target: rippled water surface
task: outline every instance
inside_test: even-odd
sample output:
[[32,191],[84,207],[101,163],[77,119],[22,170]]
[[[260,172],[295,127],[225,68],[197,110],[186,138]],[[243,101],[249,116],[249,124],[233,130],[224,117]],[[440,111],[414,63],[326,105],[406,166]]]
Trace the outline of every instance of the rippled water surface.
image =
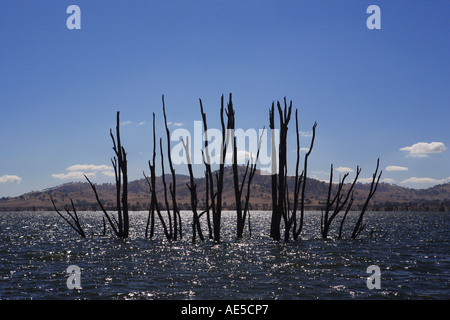
[[[306,225],[301,240],[289,243],[275,242],[268,237],[270,212],[254,212],[251,217],[252,234],[239,241],[235,239],[235,213],[225,212],[222,219],[222,244],[208,242],[191,244],[190,212],[183,212],[185,234],[181,241],[167,242],[161,233],[151,240],[145,238],[144,234],[147,212],[135,212],[131,214],[131,237],[125,240],[117,239],[113,235],[98,236],[102,231],[102,214],[94,212],[80,212],[79,216],[89,237],[82,239],[54,212],[9,212],[0,214],[0,299],[367,299],[450,299],[450,267],[448,234],[450,221],[450,213],[399,213],[373,212],[367,213],[367,230],[358,240],[349,239],[350,228],[345,230],[345,239],[335,239],[336,229],[331,230],[330,239],[322,240],[319,233],[320,213],[310,212],[306,213]],[[71,264],[81,267],[81,289],[69,290],[66,285],[67,275],[66,270]],[[381,289],[368,290],[366,268],[371,265],[379,265],[381,272]],[[348,218],[347,228],[353,227],[356,214]],[[373,227],[379,233],[368,234]],[[206,224],[203,229],[206,235]]]

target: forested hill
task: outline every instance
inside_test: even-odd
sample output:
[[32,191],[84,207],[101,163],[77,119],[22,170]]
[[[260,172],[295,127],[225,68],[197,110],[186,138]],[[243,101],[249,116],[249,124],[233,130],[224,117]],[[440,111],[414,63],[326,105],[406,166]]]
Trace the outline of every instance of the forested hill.
[[[375,195],[371,200],[369,210],[402,211],[450,211],[450,183],[438,185],[427,189],[412,189],[384,183],[380,183]],[[60,209],[70,205],[71,198],[78,210],[99,210],[94,193],[87,182],[75,182],[65,184],[49,189],[27,193],[17,197],[5,197],[0,199],[0,211],[36,210],[34,211],[54,210],[50,199],[50,194]],[[271,210],[271,175],[261,175],[258,171],[254,176],[251,186],[251,210]],[[312,179],[307,179],[305,202],[307,210],[319,210],[324,207],[328,190],[328,183]],[[148,184],[145,179],[129,181],[129,203],[132,210],[148,210],[150,202],[150,196]],[[234,209],[234,193],[233,176],[231,167],[225,167],[223,202],[224,208],[230,210]],[[177,202],[181,209],[190,209],[190,193],[186,185],[189,181],[189,176],[177,175]],[[96,186],[100,197],[106,208],[115,209],[115,184],[101,184]],[[365,200],[370,188],[370,184],[356,183],[354,195],[355,200],[353,208],[357,210]],[[205,198],[205,178],[196,179],[198,194],[199,208],[204,208]],[[155,180],[158,187],[158,201],[164,204],[164,196],[162,180],[160,176]],[[167,177],[166,181],[171,181],[171,177]],[[336,187],[332,190],[336,191]]]

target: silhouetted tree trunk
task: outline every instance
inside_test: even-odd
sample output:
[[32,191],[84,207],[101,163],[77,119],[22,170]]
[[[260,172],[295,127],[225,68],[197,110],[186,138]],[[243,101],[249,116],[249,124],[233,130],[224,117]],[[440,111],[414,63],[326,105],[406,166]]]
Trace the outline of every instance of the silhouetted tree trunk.
[[[230,93],[230,98],[227,110],[227,125],[230,135],[230,140],[232,144],[232,163],[233,177],[235,201],[237,220],[237,239],[242,239],[246,220],[249,209],[250,191],[250,186],[255,172],[260,150],[261,142],[261,136],[255,161],[250,165],[250,159],[247,163],[241,184],[239,181],[239,170],[237,156],[237,146],[235,132],[236,126],[235,117],[235,113],[232,102],[232,97]],[[245,202],[242,201],[242,195],[248,172],[249,174],[247,181],[247,193],[245,197]],[[241,205],[244,204],[244,207]]]
[[[277,180],[277,188],[274,187],[275,180],[272,172],[272,193],[275,197],[276,200],[272,199],[274,206],[272,210],[271,229],[271,237],[275,240],[280,240],[281,236],[280,230],[281,218],[283,217],[285,221],[285,228],[289,228],[287,207],[286,202],[286,177],[287,155],[287,138],[288,124],[290,120],[292,105],[292,101],[288,109],[285,97],[284,101],[285,105],[283,111],[279,102],[277,103],[277,107],[279,115],[280,125],[280,136],[279,151]],[[270,128],[274,130],[274,104],[272,104],[272,108],[270,112]],[[286,238],[286,231],[285,236]]]
[[[350,173],[346,173],[341,180],[338,185],[338,189],[334,198],[331,201],[331,191],[333,183],[333,165],[331,165],[330,180],[328,189],[327,202],[325,212],[322,212],[321,223],[321,230],[322,238],[327,238],[330,226],[335,218],[344,207],[347,203],[349,199],[353,192],[354,187],[361,171],[362,170],[357,166],[356,176],[343,201],[344,194],[342,194],[342,190],[346,179],[349,174]],[[333,211],[330,216],[330,211],[334,205]]]
[[149,166],[150,170],[150,177],[151,175],[150,181],[147,177],[144,172],[143,174],[149,186],[151,195],[151,199],[148,217],[146,226],[145,237],[148,238],[148,231],[150,226],[150,238],[153,238],[154,233],[155,219],[155,202],[157,202],[156,196],[156,192],[154,189],[153,177],[154,177],[153,173],[155,164],[156,152],[156,145],[155,122],[155,115],[153,112],[153,162],[148,161]]
[[[207,214],[207,218],[208,234],[209,239],[213,239],[212,229],[210,213],[210,209],[215,207],[214,206],[214,201],[212,200],[210,206],[209,196],[210,198],[210,190],[209,186],[210,180],[209,178],[210,174],[207,169],[205,171],[205,209],[206,207],[205,212]],[[213,198],[215,196],[214,195],[211,197]],[[212,195],[213,193],[213,191],[212,190]]]
[[[315,122],[312,128],[312,137],[310,147],[308,151],[305,156],[304,165],[304,169],[303,169],[301,181],[302,185],[301,199],[300,206],[300,218],[299,227],[300,228],[296,229],[296,220],[294,220],[294,240],[297,240],[302,230],[304,222],[304,216],[305,208],[304,204],[305,200],[305,194],[307,179],[307,174],[308,160],[311,153],[313,149],[315,138],[315,131],[317,126],[317,122]],[[297,141],[299,141],[299,129],[297,125]],[[298,143],[297,147],[299,151],[300,147]],[[298,193],[295,198],[298,199]],[[299,152],[297,155],[299,159]]]
[[[119,112],[117,112],[116,136],[117,140],[117,145],[111,129],[110,133],[113,143],[113,149],[116,155],[113,161],[113,166],[115,171],[115,175],[117,191],[117,206],[119,222],[119,237],[127,238],[129,234],[128,200],[128,187],[127,164],[127,155],[124,148],[122,147],[120,137],[120,123]],[[122,197],[120,201],[120,195],[122,192]],[[123,183],[122,188],[121,188],[121,182]]]
[[349,202],[347,206],[346,211],[344,214],[340,224],[338,237],[339,239],[342,238],[342,232],[344,223],[347,216],[352,206],[354,199],[353,192],[352,192],[350,201]]
[[186,142],[182,141],[183,146],[186,154],[188,168],[190,179],[190,184],[186,184],[190,192],[191,205],[191,209],[193,213],[192,230],[193,234],[192,235],[192,242],[195,243],[196,239],[196,233],[198,233],[200,240],[204,242],[204,237],[201,228],[199,217],[197,210],[198,201],[196,185],[195,183],[192,166],[189,149],[189,137],[186,137]]
[[167,122],[166,114],[165,109],[164,94],[162,97],[163,108],[163,112],[166,130],[167,144],[168,159],[169,165],[171,172],[172,178],[172,182],[169,186],[169,188],[172,200],[173,220],[173,240],[177,240],[178,236],[182,239],[182,229],[181,218],[176,198],[176,176],[171,157],[171,152],[170,133]]
[[[235,203],[237,218],[237,237],[238,239],[242,238],[243,227],[243,215],[241,197],[242,193],[242,189],[239,183],[239,175],[237,159],[237,149],[235,133],[235,115],[231,98],[231,93],[230,95],[230,100],[228,104],[227,112],[228,124],[230,131],[231,135],[230,140],[232,144],[232,161],[233,179],[234,187]],[[248,169],[248,164],[245,172],[244,179]]]
[[[292,217],[289,223],[293,223],[293,236],[294,240],[297,240],[296,231],[297,233],[297,215],[298,203],[300,187],[303,181],[304,170],[299,177],[300,150],[300,137],[298,121],[298,111],[297,108],[295,113],[296,125],[296,141],[297,145],[296,158],[296,165],[294,183],[294,197],[293,202]],[[303,220],[301,219],[301,225]],[[301,232],[301,227],[300,230]]]
[[110,225],[118,238],[127,238],[129,234],[128,200],[128,187],[127,164],[127,155],[121,143],[120,136],[120,113],[117,111],[117,117],[116,132],[117,144],[111,129],[110,134],[113,144],[113,149],[116,155],[111,161],[114,167],[116,186],[116,206],[118,215],[118,219],[113,222],[99,198],[95,185],[90,181],[86,175],[85,176],[95,194],[98,203],[107,218]]
[[[219,172],[216,176],[217,191],[214,192],[213,178],[211,170],[210,155],[208,148],[207,139],[208,139],[206,135],[207,131],[206,115],[203,111],[203,107],[200,99],[200,104],[205,134],[205,150],[203,157],[206,169],[206,175],[209,180],[209,190],[212,203],[211,207],[212,209],[212,216],[213,238],[215,242],[220,242],[221,219],[222,207],[223,180],[224,174],[224,168],[227,146],[230,138],[228,133],[229,123],[225,127],[224,112],[224,97],[222,94],[221,99],[220,117],[222,132],[221,146],[220,155]],[[230,95],[230,102],[231,100],[231,93]]]
[[[211,207],[213,218],[216,213],[215,196],[213,178],[211,167],[210,156],[208,149],[209,142],[208,139],[208,134],[207,130],[208,130],[207,124],[206,115],[203,110],[202,100],[200,98],[199,100],[202,118],[204,133],[204,144],[205,152],[202,151],[202,155],[203,161],[205,165],[206,195],[206,209],[207,217],[208,231],[209,239],[213,239],[213,229],[211,225],[210,212]],[[211,201],[211,205],[209,205],[209,200]]]
[[[227,148],[229,140],[228,130],[228,124],[225,128],[224,113],[224,98],[222,94],[221,100],[220,117],[221,121],[222,135],[220,159],[219,169],[219,173],[216,177],[217,183],[217,198],[215,215],[213,216],[214,234],[214,242],[220,242],[221,219],[222,207],[223,182],[225,161]],[[230,94],[230,103],[231,101],[231,92]]]
[[59,216],[60,216],[78,233],[82,238],[86,237],[85,233],[82,227],[81,226],[77,213],[74,205],[72,199],[70,199],[73,211],[72,215],[69,210],[65,208],[66,212],[72,221],[72,222],[62,214],[61,214],[57,208],[55,203],[52,197],[50,196],[51,201],[55,210]]
[[[150,239],[152,239],[154,235],[155,219],[155,206],[153,200],[153,193],[151,188],[151,184],[148,178],[145,174],[145,171],[144,173],[143,173],[146,180],[148,184],[150,189],[151,199],[148,216],[146,226],[145,232],[145,236],[146,238],[150,237]],[[149,233],[149,228],[150,230],[150,236],[148,235]]]
[[250,170],[248,175],[247,184],[247,192],[245,198],[243,216],[238,227],[238,239],[242,238],[245,224],[248,215],[248,224],[249,236],[251,236],[251,229],[249,205],[251,189],[251,184],[254,176],[256,172],[256,168],[259,157],[260,150],[261,146],[263,132],[260,137],[260,140],[255,161],[251,163],[250,160],[247,163],[246,171],[243,178],[241,187],[240,192],[240,196],[242,193],[242,188],[243,190],[246,174],[250,165]]
[[377,179],[377,176],[379,168],[379,159],[378,157],[376,169],[373,175],[370,190],[362,209],[356,224],[353,231],[351,238],[353,239],[357,237],[363,230],[365,228],[365,224],[362,223],[364,215],[365,212],[368,206],[370,199],[372,198],[376,191],[380,178],[382,174],[381,170],[379,174]]
[[[301,232],[303,224],[304,214],[304,205],[307,169],[308,158],[311,153],[314,145],[316,122],[313,127],[313,136],[311,142],[310,148],[306,154],[304,168],[303,172],[299,175],[300,149],[298,117],[298,110],[295,114],[296,118],[297,156],[296,167],[294,181],[293,205],[291,205],[287,175],[287,139],[288,125],[290,120],[292,108],[292,101],[290,101],[289,108],[285,97],[284,100],[284,110],[282,109],[279,100],[277,103],[280,125],[279,133],[280,137],[278,155],[278,164],[276,157],[275,126],[275,106],[274,101],[269,112],[269,126],[271,130],[272,180],[272,212],[270,232],[270,236],[275,240],[280,240],[281,236],[280,230],[281,220],[283,217],[285,227],[284,236],[284,241],[289,241],[290,231],[292,229],[293,238],[296,240]],[[302,192],[300,204],[300,225],[297,229],[297,214],[298,210],[300,187],[302,186]]]
[[[154,234],[154,229],[155,221],[154,214],[156,210],[156,214],[157,213],[163,227],[163,230],[166,237],[169,241],[171,238],[171,234],[168,230],[160,209],[156,194],[156,175],[155,171],[156,149],[156,145],[155,122],[155,115],[153,112],[153,155],[152,162],[149,160],[148,162],[150,170],[150,179],[144,174],[144,176],[149,186],[151,195],[151,201],[148,219],[146,229],[145,236],[148,237],[148,229],[150,223],[150,238],[152,238]],[[162,146],[161,148],[161,154],[162,152]],[[169,214],[169,220],[170,218],[170,212]],[[167,203],[167,196],[166,201]]]
[[97,191],[95,186],[89,179],[86,175],[84,175],[86,179],[89,183],[91,187],[94,192],[97,202],[100,207],[102,211],[106,217],[110,226],[117,237],[120,237],[120,233],[117,227],[118,227],[118,225],[117,220],[114,220],[114,223],[111,217],[109,215],[107,211],[103,205],[100,199]]
[[279,226],[281,222],[281,214],[279,214],[277,206],[277,197],[278,183],[277,164],[276,147],[274,115],[274,101],[270,110],[269,111],[269,126],[271,133],[271,179],[272,215],[270,229],[270,236],[274,239],[280,239],[280,233]]
[[169,202],[168,199],[167,190],[167,186],[165,178],[165,174],[164,157],[163,152],[162,139],[160,139],[160,147],[161,163],[161,167],[162,173],[161,178],[163,183],[164,197],[164,201],[168,217],[169,223],[169,235],[170,239],[173,239],[173,233],[174,235],[173,228],[172,219]]

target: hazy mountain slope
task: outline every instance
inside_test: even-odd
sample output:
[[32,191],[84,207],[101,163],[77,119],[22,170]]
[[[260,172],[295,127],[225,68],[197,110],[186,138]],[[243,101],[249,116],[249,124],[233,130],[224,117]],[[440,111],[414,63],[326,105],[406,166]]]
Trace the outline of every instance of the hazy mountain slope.
[[[371,210],[433,210],[450,211],[450,183],[439,185],[426,189],[412,189],[383,183],[378,186],[377,192],[371,202]],[[61,209],[70,204],[70,199],[73,200],[78,210],[86,210],[99,209],[93,192],[88,183],[77,182],[64,184],[53,188],[24,194],[18,197],[0,199],[0,210],[53,210],[50,200],[50,194],[54,198],[57,204]],[[257,172],[253,179],[251,189],[251,203],[253,209],[271,209],[271,177]],[[149,187],[145,179],[129,181],[129,202],[132,209],[137,210],[147,210],[150,203]],[[320,210],[327,196],[328,184],[314,179],[308,179],[307,183],[305,203],[308,209]],[[234,194],[233,177],[231,167],[225,167],[223,201],[225,209],[233,209],[235,201]],[[189,183],[189,177],[184,175],[177,175],[177,200],[181,209],[190,209],[190,193],[185,183]],[[97,186],[98,193],[106,207],[113,209],[115,205],[115,184],[102,184]],[[355,209],[365,201],[370,185],[358,183],[355,187]],[[205,178],[196,179],[198,193],[199,205],[203,208],[205,197]],[[162,179],[158,176],[157,181],[158,201],[164,204],[164,197]],[[169,174],[166,178],[168,186],[172,178]],[[244,167],[239,168],[243,173]]]

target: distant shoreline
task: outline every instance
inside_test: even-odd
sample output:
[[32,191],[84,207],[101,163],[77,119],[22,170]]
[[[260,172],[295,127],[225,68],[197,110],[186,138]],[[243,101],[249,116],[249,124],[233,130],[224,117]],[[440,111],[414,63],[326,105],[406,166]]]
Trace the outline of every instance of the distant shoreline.
[[[386,183],[380,183],[378,189],[369,206],[368,211],[421,211],[425,212],[436,211],[441,212],[450,211],[450,183],[442,184],[425,189],[413,189]],[[0,211],[54,211],[53,205],[50,200],[50,194],[60,208],[70,207],[70,199],[72,199],[78,211],[95,211],[100,209],[91,188],[87,182],[72,182],[40,191],[34,191],[15,197],[0,197]],[[250,204],[250,211],[262,211],[271,210],[271,176],[256,174],[252,182]],[[149,209],[151,197],[145,178],[129,182],[128,197],[129,208],[133,211],[144,211]],[[311,178],[307,178],[307,191],[305,195],[305,210],[323,210],[326,203],[328,183]],[[224,191],[222,197],[222,202],[224,210],[235,210],[235,199],[233,185],[233,175],[231,167],[226,167],[224,177]],[[190,210],[190,194],[186,185],[189,181],[189,176],[177,174],[177,202],[180,210]],[[115,185],[106,183],[97,185],[98,192],[106,209],[112,211],[116,209]],[[355,200],[352,211],[360,210],[371,184],[356,183],[355,188]],[[196,178],[195,182],[197,186],[199,208],[205,208],[205,178]],[[157,176],[156,180],[158,200],[164,199],[161,178]],[[161,208],[165,208],[165,205],[161,204]]]

